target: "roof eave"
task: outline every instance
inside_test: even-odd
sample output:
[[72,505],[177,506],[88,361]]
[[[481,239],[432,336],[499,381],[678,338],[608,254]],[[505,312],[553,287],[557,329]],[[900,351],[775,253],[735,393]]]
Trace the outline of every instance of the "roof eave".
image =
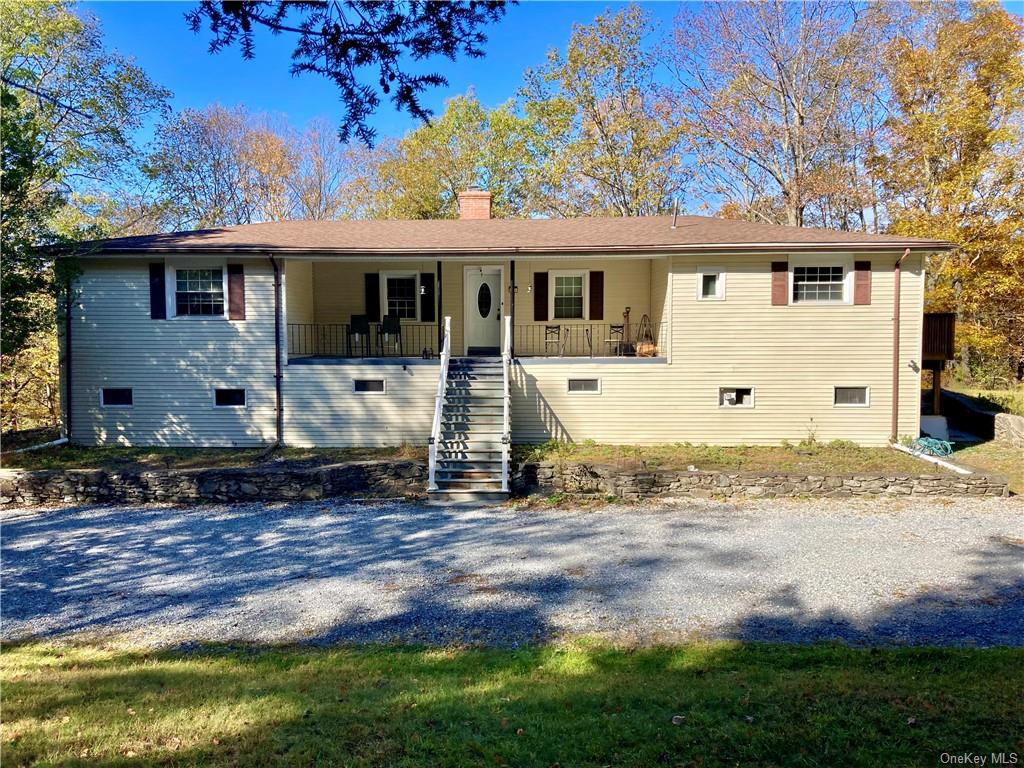
[[479,254],[506,255],[514,256],[519,254],[548,255],[590,253],[624,253],[662,255],[701,253],[782,252],[812,252],[829,251],[852,252],[903,250],[908,248],[912,251],[948,251],[958,246],[946,241],[916,241],[869,242],[781,243],[721,243],[606,246],[597,245],[552,247],[548,246],[531,246],[476,248],[314,248],[298,248],[250,245],[144,246],[109,248],[73,251],[68,256],[97,256],[151,254],[172,254],[181,255],[218,253],[258,255],[277,254],[284,256],[315,255],[331,255],[357,257],[417,255],[446,256],[463,256]]

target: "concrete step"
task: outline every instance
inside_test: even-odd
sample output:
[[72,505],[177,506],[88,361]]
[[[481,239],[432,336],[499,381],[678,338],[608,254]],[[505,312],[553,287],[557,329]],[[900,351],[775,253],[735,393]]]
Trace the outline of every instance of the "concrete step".
[[485,454],[483,458],[438,458],[438,467],[448,470],[482,470],[500,473],[502,462],[500,455],[498,455],[494,458],[487,458]]
[[499,491],[452,489],[440,489],[428,493],[427,504],[435,506],[444,506],[456,504],[500,503],[506,501],[509,496],[508,492]]
[[438,461],[442,463],[463,462],[487,462],[496,461],[500,464],[502,452],[500,448],[494,450],[471,447],[460,447],[444,449],[439,447],[438,456]]
[[500,397],[488,397],[485,399],[471,399],[465,402],[444,402],[443,413],[448,414],[497,414],[499,417],[505,413],[505,404]]
[[446,386],[447,391],[458,390],[462,391],[469,390],[495,390],[499,391],[503,390],[503,382],[499,379],[458,380],[448,379]]
[[443,430],[448,429],[453,429],[457,430],[473,428],[477,426],[486,427],[494,426],[503,427],[504,420],[502,414],[476,414],[454,413],[455,414],[442,413],[441,425]]
[[497,483],[500,485],[501,479],[500,464],[497,472],[488,470],[470,469],[437,469],[436,476],[439,483],[443,481],[446,483],[458,481],[484,481]]
[[502,446],[501,433],[494,433],[480,434],[458,433],[442,434],[438,442],[439,448],[447,449],[451,448],[462,450],[468,449],[501,451]]
[[464,479],[438,479],[438,488],[444,490],[468,490],[501,491],[501,482],[500,478],[466,478]]

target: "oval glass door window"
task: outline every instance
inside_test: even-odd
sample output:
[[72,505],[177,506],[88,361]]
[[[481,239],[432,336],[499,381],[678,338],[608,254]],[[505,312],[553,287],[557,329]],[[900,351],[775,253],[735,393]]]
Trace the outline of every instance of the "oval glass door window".
[[478,293],[478,308],[481,318],[488,318],[492,303],[492,298],[491,291],[487,282],[480,285]]

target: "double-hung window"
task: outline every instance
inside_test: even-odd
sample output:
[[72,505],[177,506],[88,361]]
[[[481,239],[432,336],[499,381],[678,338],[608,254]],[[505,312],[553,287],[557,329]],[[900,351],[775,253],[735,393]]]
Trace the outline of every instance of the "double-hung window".
[[384,273],[383,285],[385,314],[392,315],[401,319],[418,320],[418,293],[417,286],[418,278],[416,273]]
[[195,268],[174,268],[174,296],[175,316],[223,317],[225,313],[224,267],[211,267]]
[[844,301],[845,278],[843,266],[815,266],[797,266],[793,267],[792,284],[792,303],[821,302],[827,302],[840,303]]
[[586,290],[587,272],[575,272],[559,271],[551,273],[551,318],[556,319],[587,319],[588,313]]

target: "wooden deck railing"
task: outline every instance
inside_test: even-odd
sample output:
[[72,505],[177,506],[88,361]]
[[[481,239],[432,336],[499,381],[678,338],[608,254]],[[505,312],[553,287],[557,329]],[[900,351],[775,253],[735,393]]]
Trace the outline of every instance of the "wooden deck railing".
[[955,313],[924,313],[922,355],[922,360],[952,360],[955,355]]

